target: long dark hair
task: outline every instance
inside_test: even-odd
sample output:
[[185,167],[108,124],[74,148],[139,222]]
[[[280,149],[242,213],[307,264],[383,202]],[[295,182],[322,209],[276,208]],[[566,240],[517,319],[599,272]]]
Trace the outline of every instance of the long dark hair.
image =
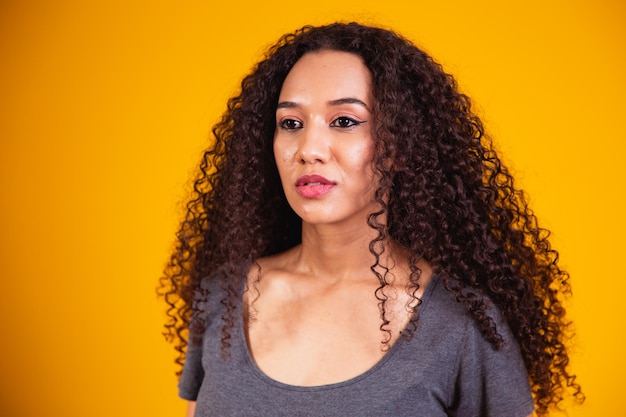
[[[376,196],[382,210],[369,216],[368,223],[379,235],[369,246],[378,263],[372,267],[381,282],[377,294],[383,308],[381,329],[386,329],[384,288],[387,284],[378,264],[380,241],[391,239],[409,249],[413,295],[419,286],[418,260],[426,258],[477,323],[485,337],[498,349],[503,342],[481,298],[468,288],[484,293],[501,310],[519,344],[529,374],[539,415],[563,399],[568,386],[579,400],[583,399],[580,388],[567,368],[569,360],[566,345],[569,335],[562,299],[571,293],[567,273],[558,266],[558,254],[548,242],[549,231],[540,228],[521,190],[515,188],[513,178],[498,157],[478,117],[472,112],[470,98],[458,92],[457,83],[431,57],[392,31],[350,23],[304,28],[282,37],[242,82],[240,95],[229,99],[226,113],[212,130],[215,141],[205,153],[177,237],[177,244],[159,284],[168,306],[165,335],[174,342],[182,365],[190,324],[192,334],[201,335],[205,325],[198,300],[208,297],[201,280],[217,279],[227,295],[221,301],[225,306],[222,347],[228,351],[234,308],[241,298],[241,284],[251,263],[260,257],[281,252],[301,242],[301,221],[286,202],[274,161],[272,144],[275,127],[275,113],[281,86],[292,66],[307,52],[326,49],[350,52],[361,57],[372,74],[376,149],[374,167],[381,180]],[[387,227],[378,219],[387,216]],[[199,337],[192,337],[189,343],[198,343]]]

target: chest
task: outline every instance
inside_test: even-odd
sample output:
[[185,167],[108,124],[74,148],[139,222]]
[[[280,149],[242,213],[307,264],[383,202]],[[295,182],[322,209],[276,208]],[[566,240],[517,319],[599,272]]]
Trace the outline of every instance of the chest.
[[362,374],[376,365],[390,349],[411,317],[397,298],[386,303],[386,318],[389,322],[382,331],[383,321],[380,302],[372,290],[348,294],[339,291],[306,298],[271,296],[252,304],[245,331],[246,342],[252,358],[260,370],[273,379],[290,385],[315,386],[342,382]]

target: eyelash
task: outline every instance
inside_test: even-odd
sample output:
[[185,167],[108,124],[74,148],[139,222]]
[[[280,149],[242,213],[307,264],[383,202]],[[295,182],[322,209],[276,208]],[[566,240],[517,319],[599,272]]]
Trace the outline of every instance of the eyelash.
[[[352,118],[344,116],[341,116],[332,121],[330,125],[331,127],[348,128],[354,127],[364,123],[364,122],[356,120]],[[338,123],[340,121],[349,123],[348,124],[348,126],[339,126]]]
[[[281,129],[286,130],[295,130],[300,129],[303,127],[302,123],[294,119],[283,119],[278,124]],[[293,126],[287,126],[290,124],[295,124],[299,125],[297,127]]]
[[[348,129],[359,125],[365,123],[364,121],[359,121],[349,117],[344,116],[340,116],[335,119],[330,123],[329,127],[335,127],[343,129]],[[295,130],[303,128],[303,124],[299,121],[294,119],[282,119],[277,125],[282,129],[287,130]],[[339,123],[346,123],[347,121],[348,126],[340,126]],[[296,124],[298,126],[292,126]]]

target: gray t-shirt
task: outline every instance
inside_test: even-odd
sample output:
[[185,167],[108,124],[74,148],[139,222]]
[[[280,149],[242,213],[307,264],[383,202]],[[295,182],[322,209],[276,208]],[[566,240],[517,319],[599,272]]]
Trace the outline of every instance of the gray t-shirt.
[[[271,379],[256,366],[248,350],[241,318],[231,331],[230,359],[221,358],[221,327],[220,294],[211,294],[214,299],[208,309],[214,319],[209,321],[202,346],[189,348],[178,391],[182,398],[197,401],[195,417],[213,416],[218,417],[238,416],[297,417],[312,416],[397,417],[410,416],[525,417],[533,412],[533,404],[527,374],[517,343],[497,311],[493,309],[491,313],[505,342],[504,349],[496,350],[482,336],[474,321],[465,310],[444,287],[440,279],[434,276],[425,291],[419,313],[417,328],[411,339],[400,338],[374,367],[359,376],[340,383],[310,387],[291,386]],[[239,305],[236,315],[242,317]]]

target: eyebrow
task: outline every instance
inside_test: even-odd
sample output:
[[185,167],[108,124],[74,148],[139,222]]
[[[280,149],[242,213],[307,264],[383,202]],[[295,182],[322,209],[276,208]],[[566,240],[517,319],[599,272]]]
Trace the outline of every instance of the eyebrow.
[[[342,98],[328,101],[327,103],[332,106],[337,106],[345,104],[355,104],[359,105],[363,107],[367,110],[370,111],[370,110],[366,103],[359,99],[351,97]],[[298,103],[290,101],[286,101],[282,102],[278,102],[277,109],[286,108],[294,108],[299,107]]]

